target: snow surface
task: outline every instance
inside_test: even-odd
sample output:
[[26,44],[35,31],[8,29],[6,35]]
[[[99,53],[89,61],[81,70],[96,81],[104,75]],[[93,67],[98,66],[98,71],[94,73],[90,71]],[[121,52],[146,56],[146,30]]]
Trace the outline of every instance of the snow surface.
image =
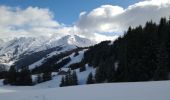
[[112,83],[98,84],[88,85],[74,86],[58,88],[35,89],[27,89],[33,87],[28,87],[13,90],[14,89],[4,88],[0,88],[0,100],[170,100],[170,81],[158,81],[156,82],[148,82],[120,83]]
[[110,42],[108,45],[113,45],[114,41],[113,40],[111,41]]
[[66,65],[63,67],[67,67],[71,65],[72,64],[78,63],[81,62],[84,56],[84,52],[88,49],[81,51],[77,52],[79,53],[76,57],[75,55],[74,57],[75,53],[73,53],[69,56],[71,59],[71,61]]
[[[51,58],[51,57],[60,53],[68,51],[77,48],[72,46],[66,46],[68,47],[63,47],[65,48],[60,51],[55,51],[50,53],[50,55],[49,53],[47,57],[43,57],[43,58],[37,61],[30,65],[29,64],[29,69],[35,69],[33,68],[38,67],[43,64],[43,61],[44,63],[46,59]],[[80,54],[82,54],[77,56],[79,57],[74,57],[73,58],[74,52],[73,55],[70,55],[72,62],[71,62],[68,64],[66,65],[69,66],[71,64],[78,62],[80,62],[82,59],[84,52],[85,51],[81,51]],[[59,61],[57,63],[61,62],[64,58]],[[66,58],[69,56],[65,57]]]
[[[29,69],[33,69],[37,67],[38,67],[43,64],[46,60],[47,59],[51,58],[51,57],[60,53],[68,51],[74,49],[74,48],[67,46],[69,47],[66,47],[60,51],[55,51],[49,54],[48,55],[47,57],[43,57],[43,58],[37,61],[30,65],[29,64]],[[64,66],[67,67],[72,64],[75,63],[77,63],[81,61],[84,55],[85,50],[81,51],[80,51],[78,56],[74,57],[74,53],[70,55],[65,57],[57,62],[58,63],[65,59],[65,58],[70,57],[71,59],[71,61],[66,65]]]
[[[59,51],[55,51],[47,55],[49,56],[45,57],[44,57],[38,61],[33,63],[34,64],[29,65],[29,69],[35,69],[33,68],[38,67],[44,63],[46,59],[51,58],[53,56],[58,54],[62,52],[68,51],[72,49],[75,49],[70,47],[65,47],[63,50]],[[71,64],[78,63],[81,61],[82,61],[83,57],[84,57],[84,53],[87,49],[83,50],[78,52],[80,53],[76,56],[75,55],[74,57],[75,53],[72,53],[72,54],[61,59],[57,62],[55,63],[59,63],[63,60],[69,57],[71,58],[71,61],[63,67],[67,67],[71,65]]]
[[[88,39],[86,38],[81,37],[77,35],[65,35],[67,36],[59,37],[49,37],[51,38],[43,37],[36,38],[34,37],[25,37],[15,38],[6,42],[3,42],[0,46],[0,63],[2,64],[9,65],[9,66],[17,60],[19,59],[20,55],[25,54],[29,54],[35,52],[41,51],[60,46],[65,49],[61,51],[71,50],[74,49],[78,47],[85,47],[90,46],[96,44],[96,42]],[[40,61],[35,64],[34,63],[34,67],[42,63]],[[59,51],[56,51],[50,54],[48,55],[51,56],[55,54]],[[31,69],[33,66],[32,64]]]
[[[54,72],[52,76],[54,76],[52,80],[46,82],[40,83],[34,86],[34,87],[39,88],[50,88],[59,87],[61,80],[61,79],[63,75],[57,75],[57,73],[54,74]],[[76,71],[78,79],[79,86],[80,85],[86,84],[86,81],[89,74],[90,73],[92,72],[94,74],[95,73],[95,69],[93,67],[89,67],[87,63],[86,66],[86,71],[80,72],[79,69],[74,70],[75,71]],[[61,68],[61,70],[68,71],[68,68]],[[72,71],[73,73],[73,69]]]
[[92,73],[94,77],[95,72],[96,68],[95,70],[92,66],[90,67],[87,63],[86,65],[85,68],[86,66],[86,71],[80,72],[79,69],[76,69],[77,77],[78,75],[79,85],[87,84],[86,83],[87,79],[89,74]]
[[[34,69],[34,68],[39,66],[43,64],[43,61],[44,63],[46,59],[51,58],[51,57],[60,53],[72,50],[76,48],[78,48],[74,45],[73,44],[75,41],[71,44],[67,44],[70,43],[69,40],[70,42],[69,38],[73,39],[73,37],[69,36],[65,36],[67,37],[64,37],[61,39],[57,41],[59,47],[59,45],[64,45],[62,50],[58,51],[51,52],[47,57],[44,57],[38,61],[34,62],[33,64],[29,65],[29,69]],[[71,63],[70,61],[67,65],[64,66],[67,67],[72,64],[75,63],[77,63],[81,61],[84,55],[84,52],[87,50],[82,50],[84,51],[80,51],[78,56],[75,56],[74,58],[74,53],[70,55],[65,57],[56,63],[58,63],[62,61],[62,60],[68,57],[72,58],[71,59]],[[83,45],[82,43],[82,46],[86,46],[88,44],[84,45],[86,44]],[[52,43],[53,45],[55,44],[53,43]],[[77,42],[76,44],[78,44]],[[79,40],[80,42],[80,39]]]

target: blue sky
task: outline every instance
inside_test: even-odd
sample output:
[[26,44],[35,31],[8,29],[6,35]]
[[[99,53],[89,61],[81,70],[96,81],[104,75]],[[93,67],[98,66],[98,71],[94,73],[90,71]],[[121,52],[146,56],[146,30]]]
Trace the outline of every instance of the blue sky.
[[99,7],[99,6],[108,4],[112,5],[116,5],[120,6],[124,8],[126,8],[130,5],[140,1],[141,0],[0,0],[0,5],[4,5],[6,6],[15,7],[26,8],[30,6],[43,8],[47,8],[51,11],[53,12],[55,20],[56,20],[61,23],[68,24],[66,25],[71,25],[77,20],[80,13],[80,12],[85,11],[89,12],[90,11],[95,8]]

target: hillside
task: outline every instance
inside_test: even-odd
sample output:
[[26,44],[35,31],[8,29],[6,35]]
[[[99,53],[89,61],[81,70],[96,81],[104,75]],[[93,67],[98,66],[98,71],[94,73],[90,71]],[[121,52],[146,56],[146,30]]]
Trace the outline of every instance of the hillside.
[[96,41],[93,41],[89,39],[81,37],[77,35],[65,35],[67,36],[59,37],[55,36],[48,38],[50,37],[36,37],[38,38],[32,37],[25,37],[15,38],[11,40],[4,42],[0,45],[0,64],[6,65],[8,70],[11,65],[15,65],[16,67],[20,68],[24,66],[28,66],[34,63],[47,57],[47,55],[49,59],[51,56],[59,54],[59,53],[69,51],[75,49],[79,47],[87,47],[96,44]]

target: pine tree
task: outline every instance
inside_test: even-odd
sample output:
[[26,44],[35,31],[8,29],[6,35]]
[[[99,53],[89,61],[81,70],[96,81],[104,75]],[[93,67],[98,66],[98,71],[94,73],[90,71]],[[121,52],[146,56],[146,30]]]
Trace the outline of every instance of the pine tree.
[[87,84],[94,84],[95,83],[93,78],[93,74],[91,72],[88,76],[86,83]]
[[32,85],[32,78],[29,70],[28,67],[23,67],[25,68],[22,68],[20,72],[18,74],[17,78],[16,85]]
[[60,85],[60,87],[67,86],[78,85],[78,80],[77,75],[75,71],[74,70],[72,74],[70,70],[69,73],[64,77],[62,77]]
[[95,75],[95,79],[97,83],[101,83],[105,81],[106,79],[106,77],[104,67],[101,66],[97,68],[96,71]]
[[73,71],[72,77],[71,81],[72,79],[72,85],[78,85],[78,80],[77,76],[76,71]]
[[66,85],[65,82],[65,77],[63,76],[61,80],[60,87],[62,87]]
[[168,70],[167,63],[168,65],[167,61],[168,62],[167,50],[166,52],[165,44],[164,43],[160,43],[162,44],[158,47],[157,51],[158,49],[157,58],[156,66],[157,64],[156,69],[154,75],[154,80],[166,80],[168,77],[168,72],[167,68]]
[[48,81],[52,79],[51,72],[45,72],[43,75],[43,81]]
[[17,79],[17,72],[15,66],[11,66],[10,70],[8,71],[6,75],[4,80],[4,84],[9,84],[14,85]]
[[70,84],[70,74],[67,74],[65,77],[65,86],[69,86]]
[[79,71],[81,72],[86,71],[86,67],[85,66],[81,66],[83,67],[80,67]]
[[41,83],[43,81],[42,76],[43,75],[39,74],[37,76],[37,83]]

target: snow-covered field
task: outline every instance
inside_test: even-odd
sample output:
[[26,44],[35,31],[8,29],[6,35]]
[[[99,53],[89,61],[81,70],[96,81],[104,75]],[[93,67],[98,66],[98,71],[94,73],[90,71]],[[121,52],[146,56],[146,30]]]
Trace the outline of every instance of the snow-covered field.
[[23,88],[19,87],[18,91],[16,87],[12,89],[6,87],[0,88],[0,100],[170,100],[170,81],[158,81],[156,82],[147,82],[127,83],[116,83],[104,84],[84,85],[67,87],[59,88],[55,88],[35,89],[30,89],[33,87],[25,87],[27,88],[21,87]]

